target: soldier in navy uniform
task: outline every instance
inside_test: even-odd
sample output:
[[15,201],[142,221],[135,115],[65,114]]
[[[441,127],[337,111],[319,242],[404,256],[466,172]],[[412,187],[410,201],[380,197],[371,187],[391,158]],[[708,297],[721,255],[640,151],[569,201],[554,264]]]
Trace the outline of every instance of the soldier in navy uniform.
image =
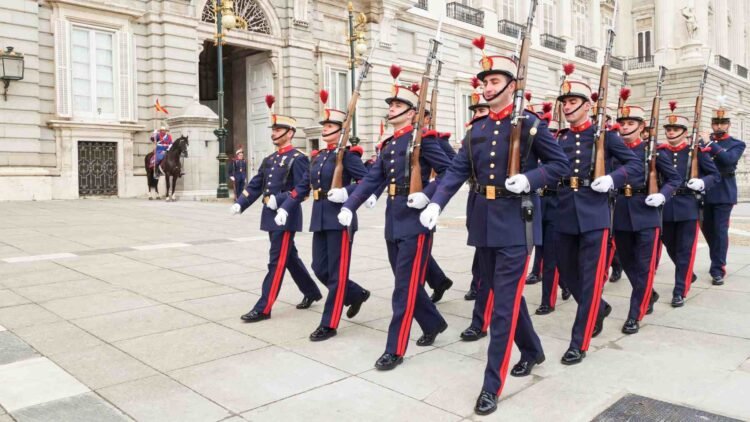
[[713,285],[723,285],[726,274],[726,261],[729,242],[728,234],[731,212],[738,199],[737,185],[735,176],[737,165],[747,145],[742,141],[729,135],[731,124],[729,112],[723,107],[723,98],[721,98],[719,107],[713,113],[711,124],[713,133],[709,136],[705,134],[701,137],[705,140],[705,146],[720,173],[721,179],[713,188],[706,193],[702,231],[708,245],[711,262],[710,273]]
[[493,305],[490,327],[490,342],[483,386],[475,406],[475,414],[486,415],[497,409],[497,399],[506,383],[506,375],[514,340],[521,351],[521,360],[513,367],[512,376],[528,376],[533,366],[544,362],[544,355],[539,338],[534,331],[523,294],[529,262],[528,246],[541,243],[541,219],[538,215],[531,221],[525,221],[522,198],[537,188],[553,183],[568,172],[569,166],[561,149],[553,139],[546,127],[533,113],[523,111],[521,148],[522,166],[520,173],[511,177],[506,177],[517,64],[512,58],[501,56],[486,57],[483,48],[484,40],[481,36],[474,44],[483,49],[482,70],[477,76],[484,84],[484,96],[491,108],[489,115],[473,123],[463,145],[445,176],[440,182],[431,203],[420,216],[421,223],[428,228],[435,227],[440,212],[465,181],[472,180],[477,195],[471,210],[468,243],[479,248],[482,284],[490,285]]
[[[343,124],[346,119],[346,111],[324,108],[324,120],[319,122],[323,127],[321,138],[328,145],[319,151],[312,160],[310,176],[313,202],[310,230],[313,234],[313,242],[312,253],[313,257],[312,268],[318,278],[329,289],[320,326],[309,337],[311,341],[322,341],[336,335],[342,312],[344,306],[348,306],[347,317],[352,318],[357,315],[361,306],[369,297],[370,293],[348,278],[353,236],[357,229],[356,216],[348,230],[338,222],[337,217],[343,203],[356,186],[352,181],[358,182],[367,172],[361,160],[361,156],[356,153],[362,147],[353,147],[349,150],[345,150],[343,158],[343,188],[332,188],[333,176],[336,165],[339,142]],[[319,94],[324,105],[327,100],[328,92],[324,90]]]
[[[657,174],[662,181],[660,189],[657,193],[648,194],[648,188],[646,183],[649,166],[648,157],[648,144],[642,140],[641,134],[645,127],[645,113],[642,107],[634,105],[627,105],[623,100],[623,105],[618,111],[619,132],[625,144],[641,161],[639,184],[627,183],[619,189],[615,207],[613,230],[617,251],[632,288],[628,316],[622,328],[623,334],[636,334],[639,330],[639,323],[653,308],[653,303],[658,300],[658,294],[652,290],[658,250],[661,246],[660,237],[662,220],[660,209],[680,186],[682,180],[672,166],[671,160],[663,151],[659,151],[655,157]],[[612,170],[615,171],[623,165],[614,157]],[[627,100],[630,91],[622,90],[620,99]]]
[[[305,309],[310,307],[312,303],[322,298],[320,291],[299,257],[294,242],[295,233],[302,230],[302,216],[301,203],[308,195],[310,190],[309,175],[309,161],[305,155],[293,147],[292,140],[296,131],[296,121],[291,117],[273,114],[272,119],[272,141],[278,150],[264,159],[257,173],[249,182],[231,209],[232,214],[240,214],[261,197],[264,205],[261,216],[261,230],[268,232],[271,245],[269,253],[268,272],[263,280],[261,296],[255,305],[242,319],[247,322],[257,322],[270,318],[273,305],[279,293],[284,275],[287,268],[304,297],[302,302],[297,305],[297,309]],[[273,103],[272,96],[267,96],[267,102],[270,108]]]
[[639,186],[643,184],[642,164],[635,154],[626,147],[617,133],[609,131],[605,135],[605,154],[617,158],[624,166],[592,181],[595,136],[597,129],[589,118],[591,88],[585,83],[568,79],[563,82],[561,93],[557,99],[563,103],[563,114],[570,127],[559,132],[558,141],[564,150],[572,167],[572,173],[561,180],[558,190],[557,227],[557,263],[560,276],[572,293],[578,305],[569,347],[560,361],[567,366],[582,362],[592,337],[602,332],[604,319],[611,311],[611,307],[601,297],[606,271],[607,258],[606,254],[610,227],[610,208],[609,191],[628,184]]
[[663,226],[662,241],[675,266],[675,284],[671,306],[682,307],[695,277],[693,270],[698,239],[701,200],[697,195],[703,196],[705,191],[709,191],[720,179],[719,172],[711,158],[708,151],[702,152],[695,159],[699,160],[699,177],[684,181],[688,174],[688,158],[690,150],[687,140],[687,132],[690,125],[687,118],[675,114],[676,102],[670,101],[671,112],[664,127],[667,142],[659,145],[660,152],[667,156],[680,178],[681,184],[672,200],[667,202],[663,210]]
[[234,185],[235,198],[239,198],[244,188],[246,179],[247,169],[247,162],[244,158],[244,153],[241,147],[235,152],[235,159],[229,163],[228,171],[230,178]]
[[[391,96],[385,100],[389,106],[388,119],[394,130],[393,136],[383,141],[380,158],[344,204],[338,217],[341,224],[347,226],[352,224],[354,212],[382,186],[386,183],[387,203],[385,218],[385,236],[389,259],[395,278],[395,284],[392,299],[393,316],[389,326],[385,351],[375,364],[377,370],[390,370],[402,363],[408,344],[412,320],[416,319],[424,333],[417,341],[417,346],[428,346],[434,343],[437,336],[447,328],[447,324],[425,291],[423,283],[432,243],[432,231],[419,225],[419,211],[429,203],[429,197],[423,192],[409,192],[409,174],[411,170],[410,145],[414,129],[412,125],[418,104],[418,96],[408,88],[400,86],[397,80],[398,72],[392,72],[395,80]],[[428,180],[432,168],[440,175],[451,164],[435,138],[426,137],[422,140],[419,157],[422,171],[421,176],[425,191],[429,192]]]

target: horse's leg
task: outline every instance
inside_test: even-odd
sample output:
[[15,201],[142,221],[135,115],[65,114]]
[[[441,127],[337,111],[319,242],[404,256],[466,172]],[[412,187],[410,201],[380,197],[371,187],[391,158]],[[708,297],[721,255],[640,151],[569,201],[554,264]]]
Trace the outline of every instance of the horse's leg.
[[152,184],[151,180],[152,176],[150,172],[148,171],[148,167],[147,170],[147,178],[148,194],[148,198],[149,200],[153,200],[152,189]]
[[179,176],[179,172],[176,172],[176,174],[172,176],[172,188],[171,199],[173,202],[176,201],[174,193],[176,188],[177,180]]

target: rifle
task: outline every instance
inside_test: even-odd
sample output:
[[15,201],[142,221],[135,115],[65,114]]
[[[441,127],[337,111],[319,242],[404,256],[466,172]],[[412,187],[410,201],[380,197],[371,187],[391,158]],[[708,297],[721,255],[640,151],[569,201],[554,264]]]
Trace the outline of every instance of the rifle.
[[343,161],[346,149],[345,148],[349,139],[352,119],[356,111],[356,107],[360,94],[361,85],[372,67],[370,60],[379,41],[376,40],[373,45],[369,54],[363,62],[354,92],[352,94],[347,109],[347,115],[342,127],[336,150],[336,163],[333,174],[331,188],[336,189],[343,187],[343,176],[344,168]]
[[417,116],[412,135],[408,153],[408,158],[405,171],[405,177],[409,179],[409,193],[413,193],[422,192],[423,188],[420,159],[420,153],[422,137],[422,131],[421,129],[425,113],[426,99],[432,64],[437,58],[438,47],[443,43],[439,42],[442,24],[442,15],[439,21],[435,38],[430,40],[430,46],[427,57],[425,70],[422,76],[419,93]]
[[661,98],[661,92],[666,69],[664,66],[660,66],[657,80],[656,91],[653,100],[648,130],[649,137],[648,140],[648,156],[647,191],[649,195],[659,192],[656,163],[657,159],[657,142],[659,118],[659,113]]
[[430,130],[436,130],[437,105],[439,91],[438,88],[439,78],[441,74],[441,70],[443,62],[441,60],[437,60],[437,66],[436,71],[434,77],[434,86],[431,95],[431,117],[429,127]]
[[696,100],[692,130],[690,138],[688,158],[688,164],[687,168],[686,181],[692,178],[697,178],[699,175],[699,162],[698,155],[700,152],[700,146],[697,141],[698,134],[700,127],[702,112],[703,93],[708,74],[711,53],[708,60],[704,68],[702,78],[699,87],[699,91]]
[[[608,31],[608,40],[601,71],[598,93],[597,113],[594,150],[592,154],[593,179],[606,175],[605,160],[605,143],[606,131],[605,127],[606,121],[607,93],[608,93],[610,61],[614,42],[616,19],[613,19],[613,25]],[[618,3],[616,0],[613,16],[617,17]]]
[[511,120],[513,126],[510,137],[509,154],[507,173],[508,177],[516,175],[520,173],[521,161],[521,137],[522,127],[521,120],[525,118],[523,114],[524,110],[524,93],[526,88],[529,54],[534,16],[537,5],[537,0],[531,0],[530,10],[525,29],[523,31],[517,71],[513,104],[513,110]]

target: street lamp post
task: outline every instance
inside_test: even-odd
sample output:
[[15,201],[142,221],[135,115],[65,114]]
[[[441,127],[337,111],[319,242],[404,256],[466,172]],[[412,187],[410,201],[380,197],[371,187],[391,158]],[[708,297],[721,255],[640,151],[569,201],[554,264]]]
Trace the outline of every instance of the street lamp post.
[[[368,47],[364,38],[364,26],[367,22],[366,16],[362,13],[359,13],[356,18],[356,25],[355,22],[354,11],[352,2],[348,2],[348,22],[349,24],[348,39],[350,50],[350,71],[351,93],[355,92],[356,82],[356,70],[357,58],[362,56],[367,51]],[[352,117],[352,134],[350,141],[352,145],[356,145],[360,142],[357,136],[356,109]]]

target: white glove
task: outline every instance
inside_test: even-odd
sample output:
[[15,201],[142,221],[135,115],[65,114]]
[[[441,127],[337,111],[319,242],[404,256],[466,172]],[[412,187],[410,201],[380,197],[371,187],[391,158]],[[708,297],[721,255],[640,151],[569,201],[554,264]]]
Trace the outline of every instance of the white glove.
[[436,226],[441,210],[440,206],[435,203],[430,203],[420,214],[420,223],[425,227],[431,230]]
[[418,209],[422,209],[426,207],[430,202],[429,198],[425,194],[421,192],[416,192],[408,195],[407,206],[411,208]]
[[705,187],[705,184],[703,180],[698,178],[691,178],[687,183],[687,187],[692,190],[700,192],[704,191]]
[[230,180],[234,182],[235,181],[235,177],[234,176],[230,176]]
[[272,210],[276,210],[278,207],[275,195],[271,195],[268,197],[268,201],[265,204],[266,207]]
[[348,192],[343,188],[336,189],[332,189],[328,192],[327,197],[330,202],[339,203],[344,203],[348,198]]
[[353,216],[352,212],[348,208],[342,207],[340,212],[338,215],[338,220],[341,225],[346,226],[350,226],[353,218]]
[[241,208],[240,204],[234,203],[230,208],[230,215],[236,215],[241,213]]
[[664,204],[666,200],[665,196],[663,194],[659,193],[655,193],[655,194],[648,195],[645,201],[645,203],[649,206],[654,207],[658,207]]
[[614,182],[611,176],[606,175],[596,178],[591,185],[591,187],[594,191],[602,193],[606,193],[614,187]]
[[286,223],[288,215],[287,211],[283,209],[278,209],[277,214],[274,220],[275,222],[278,226],[284,226]]
[[530,184],[528,179],[525,175],[521,174],[517,174],[505,180],[505,188],[510,191],[517,194],[524,193],[528,193],[530,190]]
[[365,203],[365,207],[370,209],[375,207],[375,206],[377,202],[377,197],[373,194],[367,199]]

